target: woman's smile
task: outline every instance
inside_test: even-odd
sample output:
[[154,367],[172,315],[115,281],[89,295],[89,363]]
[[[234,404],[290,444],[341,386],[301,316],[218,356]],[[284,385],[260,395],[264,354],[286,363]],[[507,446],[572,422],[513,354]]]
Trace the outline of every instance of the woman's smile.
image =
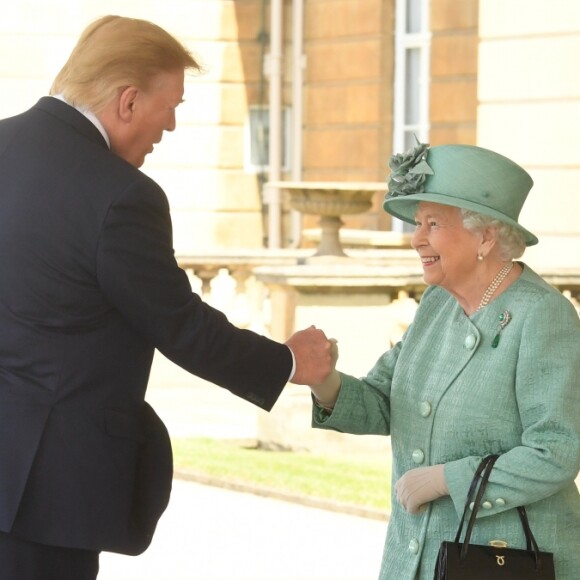
[[421,261],[423,266],[425,267],[429,267],[431,266],[440,260],[440,257],[436,256],[431,256],[427,257],[421,257]]

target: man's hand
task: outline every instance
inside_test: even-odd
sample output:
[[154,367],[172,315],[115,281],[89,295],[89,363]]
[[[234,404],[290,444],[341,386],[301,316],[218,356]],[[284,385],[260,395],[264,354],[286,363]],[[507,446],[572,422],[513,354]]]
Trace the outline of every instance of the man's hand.
[[341,383],[340,374],[335,368],[338,357],[338,350],[337,341],[334,339],[330,339],[331,345],[332,370],[323,382],[319,384],[311,384],[310,387],[313,394],[320,405],[328,410],[332,409],[338,397]]
[[323,383],[331,371],[333,367],[331,350],[333,343],[329,341],[323,331],[312,326],[306,329],[296,332],[285,343],[292,351],[294,355],[296,363],[295,373],[290,381],[295,384],[306,385]]
[[448,495],[448,490],[444,474],[444,464],[439,464],[434,466],[416,468],[410,470],[403,475],[395,484],[396,496],[398,501],[407,512],[414,514],[419,513],[425,509],[426,504],[442,496]]

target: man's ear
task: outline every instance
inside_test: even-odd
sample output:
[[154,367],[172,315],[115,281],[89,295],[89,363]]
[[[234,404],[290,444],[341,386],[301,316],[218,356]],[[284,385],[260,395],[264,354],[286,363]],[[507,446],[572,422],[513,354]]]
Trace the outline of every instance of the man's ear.
[[119,97],[118,108],[118,114],[122,121],[129,122],[132,120],[136,100],[140,90],[135,86],[128,86],[122,90]]

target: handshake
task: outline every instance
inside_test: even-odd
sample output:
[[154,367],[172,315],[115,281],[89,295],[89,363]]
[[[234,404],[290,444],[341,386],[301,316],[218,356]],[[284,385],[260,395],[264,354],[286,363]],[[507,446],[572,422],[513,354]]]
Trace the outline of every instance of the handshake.
[[[312,326],[304,330],[297,332],[289,338],[286,344],[293,352],[296,363],[295,372],[290,382],[302,385],[309,385],[314,396],[320,406],[328,410],[332,409],[337,399],[340,388],[340,373],[335,369],[338,357],[338,348],[336,339],[328,339],[323,331]],[[449,494],[444,473],[444,464],[416,468],[408,471],[395,483],[396,496],[398,501],[407,512],[414,514],[422,512],[428,503]]]
[[312,326],[304,330],[295,333],[285,343],[293,353],[296,364],[295,372],[289,381],[295,384],[309,385],[315,397],[321,406],[330,409],[334,406],[340,386],[340,376],[335,367],[338,357],[337,340],[327,338],[323,331]]

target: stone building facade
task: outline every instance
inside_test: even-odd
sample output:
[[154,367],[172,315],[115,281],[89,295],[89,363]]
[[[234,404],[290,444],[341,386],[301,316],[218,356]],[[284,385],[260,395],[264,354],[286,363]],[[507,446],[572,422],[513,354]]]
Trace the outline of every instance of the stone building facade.
[[[387,161],[397,144],[397,50],[400,45],[400,10],[417,11],[423,19],[423,39],[428,43],[428,64],[420,83],[428,113],[422,133],[432,145],[455,142],[477,144],[503,152],[528,168],[537,183],[521,218],[540,237],[541,245],[529,252],[532,263],[554,261],[563,268],[577,267],[580,253],[579,199],[580,179],[580,142],[576,129],[580,115],[580,83],[575,56],[580,48],[580,4],[571,0],[333,0],[125,0],[121,3],[98,0],[23,0],[3,7],[0,22],[0,118],[19,112],[45,93],[83,27],[91,20],[108,12],[154,20],[185,42],[200,59],[205,71],[187,79],[186,101],[178,111],[178,131],[167,135],[143,168],[163,185],[170,199],[175,226],[175,245],[178,254],[200,253],[205,250],[268,247],[268,201],[262,187],[272,176],[254,163],[260,141],[260,131],[250,130],[250,116],[265,107],[271,107],[271,69],[280,66],[280,105],[290,120],[300,98],[299,118],[284,124],[284,151],[278,178],[312,181],[383,181],[387,176]],[[347,228],[387,232],[393,225],[381,208],[383,195],[377,194],[370,212],[345,218]],[[282,199],[281,246],[300,243],[300,229],[317,226],[314,216],[304,216],[298,223]],[[273,11],[280,7],[281,54],[272,56]],[[294,82],[298,71],[301,75],[298,91]],[[296,53],[297,33],[302,39]]]

